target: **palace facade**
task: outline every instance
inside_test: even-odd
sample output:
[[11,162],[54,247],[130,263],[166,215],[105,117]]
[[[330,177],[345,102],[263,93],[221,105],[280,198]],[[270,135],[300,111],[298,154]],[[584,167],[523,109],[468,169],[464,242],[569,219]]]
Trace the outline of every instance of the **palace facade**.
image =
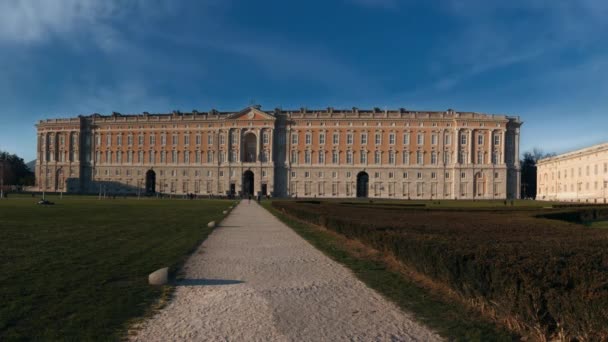
[[545,200],[596,203],[606,203],[607,199],[608,179],[608,142],[537,161],[537,199]]
[[237,112],[203,112],[123,115],[119,113],[105,116],[98,114],[73,118],[41,120],[37,125],[38,134],[36,176],[38,190],[73,193],[152,194],[244,195],[251,194],[266,194],[278,197],[359,197],[417,199],[499,199],[519,197],[519,143],[521,122],[518,117],[452,111],[427,111],[360,109],[340,110],[329,108],[322,110],[281,110],[265,111],[259,106],[252,106]]

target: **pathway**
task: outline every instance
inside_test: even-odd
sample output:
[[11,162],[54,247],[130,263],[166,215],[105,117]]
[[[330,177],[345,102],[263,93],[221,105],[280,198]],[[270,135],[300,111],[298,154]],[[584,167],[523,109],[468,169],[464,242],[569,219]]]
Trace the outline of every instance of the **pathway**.
[[252,200],[249,205],[246,200],[241,202],[190,258],[184,268],[186,279],[177,287],[173,300],[157,314],[146,321],[133,340],[142,341],[216,340],[227,341],[403,341],[430,341],[440,339],[427,328],[413,321],[410,315],[403,312],[358,280],[349,270],[325,256],[272,215]]

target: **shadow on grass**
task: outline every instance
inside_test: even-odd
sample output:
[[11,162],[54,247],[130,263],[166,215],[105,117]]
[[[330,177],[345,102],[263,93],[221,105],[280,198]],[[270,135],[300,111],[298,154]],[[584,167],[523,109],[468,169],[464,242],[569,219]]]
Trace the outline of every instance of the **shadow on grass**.
[[212,286],[231,285],[244,283],[244,281],[237,280],[215,279],[182,279],[174,282],[172,285],[177,286]]

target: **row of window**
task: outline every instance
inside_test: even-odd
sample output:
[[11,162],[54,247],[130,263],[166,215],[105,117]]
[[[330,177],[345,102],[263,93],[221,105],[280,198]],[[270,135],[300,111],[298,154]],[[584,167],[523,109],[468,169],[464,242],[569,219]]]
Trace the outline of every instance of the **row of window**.
[[[443,188],[443,194],[437,191],[442,188],[438,183],[434,183],[414,182],[416,183],[405,182],[400,184],[393,182],[386,184],[377,182],[370,184],[370,194],[377,196],[381,196],[386,194],[390,197],[402,196],[408,198],[412,196],[419,197],[427,196],[436,197],[440,195],[448,197],[452,196],[452,183],[444,183]],[[316,182],[308,181],[300,182],[294,181],[290,183],[290,191],[292,195],[298,195],[303,190],[303,196],[314,196],[312,195],[324,196],[329,195],[325,190],[326,186],[326,182]],[[485,184],[473,184],[474,188],[470,189],[470,183],[460,183],[458,190],[460,196],[466,197],[472,194],[478,196],[485,196],[489,195],[486,190]],[[344,194],[347,196],[353,196],[356,191],[354,182],[348,183],[341,185],[332,181],[331,186],[331,195],[336,196]],[[501,195],[502,183],[495,183],[492,190],[495,196]],[[339,191],[342,187],[342,192]]]
[[[180,163],[189,164],[192,162],[199,164],[204,160],[208,163],[215,163],[217,154],[217,161],[221,163],[230,162],[237,162],[240,160],[238,151],[234,150],[228,152],[224,151],[214,152],[216,151],[198,151],[194,152],[186,151],[182,152],[174,150],[172,151],[158,151],[151,150],[147,153],[143,151],[133,151],[129,150],[124,153],[121,151],[108,151],[104,152],[100,151],[96,151],[95,158],[95,162],[99,163],[103,161],[106,163],[144,163],[146,159],[145,157],[146,153],[148,163]],[[263,150],[260,154],[260,162],[270,162],[270,150]],[[102,158],[102,153],[106,157]]]
[[[196,177],[200,177],[204,175],[209,178],[214,176],[214,170],[207,170],[204,172],[200,170],[196,170],[195,169],[193,173],[189,170],[185,169],[181,172],[181,176],[188,177],[192,174]],[[94,171],[94,175],[98,176],[102,174],[106,176],[114,175],[115,176],[123,176],[123,169],[119,168],[115,169],[113,173],[111,169],[104,169],[102,173],[97,167]],[[158,173],[160,177],[168,176],[173,177],[177,177],[180,173],[176,170],[172,170],[166,173],[165,170],[159,170]],[[229,173],[225,173],[224,170],[219,170],[217,174],[219,177],[223,177],[228,174],[229,174],[231,178],[236,177],[238,171],[234,170],[230,170]],[[131,169],[124,170],[124,175],[128,177],[135,176]],[[144,171],[142,174],[142,170],[136,170],[136,176],[141,176],[146,173]],[[262,170],[261,174],[263,178],[268,176],[267,170]]]
[[[421,151],[412,152],[406,151],[401,152],[401,164],[406,165],[411,164],[411,156],[415,158],[415,165],[424,165],[430,162],[430,165],[437,165],[439,153],[435,151],[427,154],[431,157],[425,158],[425,152]],[[469,153],[461,150],[458,154],[458,163],[463,164],[468,164],[473,162],[469,160]],[[483,151],[477,151],[476,164],[486,164],[488,152]],[[391,150],[387,152],[387,156],[386,163],[393,165],[397,163],[397,152]],[[373,151],[373,164],[383,164],[382,151]],[[335,150],[331,152],[331,164],[340,164],[340,151]],[[363,150],[359,152],[359,164],[368,164],[368,151]],[[292,150],[290,159],[292,164],[298,164],[300,161],[300,151]],[[353,164],[355,152],[351,150],[347,150],[345,160],[346,164]],[[312,157],[313,151],[307,150],[304,153],[304,164],[312,164]],[[443,164],[452,164],[452,152],[443,152]],[[499,164],[500,158],[500,153],[495,151],[491,154],[491,164]],[[326,153],[317,153],[317,164],[326,164]]]
[[[112,146],[113,140],[113,135],[110,133],[105,134],[105,146],[107,147]],[[263,144],[269,144],[270,140],[270,134],[267,130],[262,133],[262,140]],[[233,132],[231,136],[231,144],[238,144],[239,140],[240,132]],[[123,146],[123,135],[118,133],[115,137],[116,146]],[[179,137],[176,133],[170,136],[172,145],[179,145]],[[150,145],[156,145],[156,134],[148,134],[148,140]],[[219,134],[218,138],[220,145],[225,145],[226,143],[227,134]],[[190,145],[190,135],[185,133],[182,137],[183,145]],[[214,141],[214,134],[210,132],[207,136],[207,145],[213,145]],[[163,146],[167,145],[167,134],[160,134],[160,144]],[[134,140],[133,134],[127,134],[127,145],[132,147]],[[195,144],[200,145],[203,138],[203,134],[195,134]],[[140,133],[137,137],[137,141],[138,145],[144,145],[144,134]],[[95,137],[97,146],[102,146],[102,136],[97,133]]]
[[[314,175],[315,178],[323,179],[325,176],[325,171],[317,171]],[[387,173],[389,179],[394,179],[398,173],[391,171]],[[311,178],[311,171],[303,171],[304,178]],[[338,171],[331,171],[331,178],[338,179]],[[406,171],[401,174],[403,179],[409,179],[409,173],[410,172]],[[423,172],[416,172],[416,179],[423,179]],[[292,171],[290,175],[292,179],[297,178],[297,171]],[[437,179],[437,172],[430,172],[431,179]],[[374,172],[373,178],[381,178],[381,172]],[[466,172],[461,172],[460,177],[462,179],[466,179],[467,175]],[[445,172],[444,177],[446,179],[450,179],[451,175],[449,172]],[[352,178],[352,174],[349,170],[346,174],[346,179]],[[501,175],[497,172],[494,173],[494,178],[498,179]],[[483,178],[483,174],[477,174],[475,178],[479,179]]]
[[[424,145],[425,141],[425,133],[416,133],[416,141],[417,145]],[[360,134],[360,145],[368,145],[368,133],[364,132]],[[312,145],[313,134],[310,131],[305,134],[305,145]],[[326,145],[326,134],[322,132],[318,134],[318,141],[319,145]],[[410,145],[410,133],[403,133],[402,138],[402,145]],[[374,143],[378,145],[382,144],[383,133],[375,133],[374,138]],[[396,141],[396,133],[388,133],[388,139],[389,145],[395,145]],[[468,141],[468,133],[462,133],[460,136],[460,145],[467,145]],[[332,143],[335,145],[339,145],[340,141],[340,133],[338,132],[333,133]],[[346,145],[353,145],[354,134],[352,133],[346,133]],[[292,133],[291,140],[292,145],[297,145],[299,142],[299,133]],[[484,145],[485,136],[482,132],[477,135],[477,145]],[[444,145],[451,145],[452,138],[453,134],[445,134],[444,139]],[[438,134],[431,134],[431,145],[437,145],[438,141]],[[500,145],[500,134],[494,134],[493,137],[495,146]]]
[[[568,191],[573,192],[575,191],[575,184],[570,184],[570,188],[568,185],[564,185],[558,184],[557,187],[557,191],[560,192],[564,191],[564,192]],[[546,194],[550,192],[555,192],[556,186],[547,187],[549,186],[540,186],[538,190],[538,194],[544,193]],[[602,184],[601,182],[595,181],[593,184],[593,190],[608,189],[608,181],[603,182],[603,188],[599,188]],[[576,183],[576,191],[583,191],[583,182]],[[585,182],[585,191],[591,190],[590,187],[591,182]]]
[[[568,174],[570,174],[570,178],[575,178],[575,169],[571,168],[568,173],[568,170],[561,170],[557,171],[557,179],[561,179],[563,174],[563,178],[566,179],[568,178]],[[600,171],[599,170],[601,165],[597,164],[593,165],[593,175],[598,175]],[[608,175],[608,163],[604,161],[603,166],[603,173]],[[591,170],[590,165],[585,166],[585,175],[590,177]],[[578,166],[578,177],[583,177],[583,168]],[[544,180],[546,181],[550,179],[548,173],[544,173]],[[556,175],[554,171],[551,174],[551,180],[554,180]]]

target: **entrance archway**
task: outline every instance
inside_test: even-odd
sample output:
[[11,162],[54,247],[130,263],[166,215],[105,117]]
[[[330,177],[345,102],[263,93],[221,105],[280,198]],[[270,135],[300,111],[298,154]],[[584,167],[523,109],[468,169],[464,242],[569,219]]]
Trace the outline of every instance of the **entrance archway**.
[[367,173],[363,171],[357,174],[357,191],[356,196],[362,198],[368,197],[368,189],[369,177]]
[[244,152],[243,158],[243,162],[256,162],[256,158],[257,158],[256,154],[257,150],[256,146],[257,142],[257,139],[254,133],[247,133],[244,138],[243,143],[244,143],[243,154]]
[[152,194],[156,192],[155,189],[156,183],[155,185],[156,179],[156,175],[154,171],[149,169],[146,173],[146,175],[145,190],[147,194]]
[[254,195],[254,173],[249,170],[244,172],[243,177],[243,192],[244,196]]

